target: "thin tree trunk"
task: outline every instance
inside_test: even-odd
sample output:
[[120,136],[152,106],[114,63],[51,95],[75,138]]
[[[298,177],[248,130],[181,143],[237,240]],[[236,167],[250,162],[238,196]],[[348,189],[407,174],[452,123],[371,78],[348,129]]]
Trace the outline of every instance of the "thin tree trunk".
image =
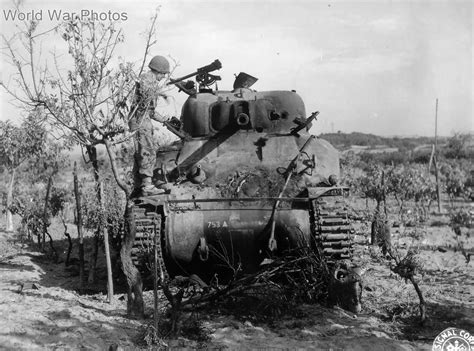
[[114,290],[113,285],[113,281],[111,263],[108,232],[106,225],[105,216],[104,194],[103,189],[103,182],[100,183],[101,213],[102,215],[100,224],[104,239],[105,254],[106,258],[107,276],[107,300],[110,304],[113,299],[113,292]]
[[96,281],[95,280],[98,256],[99,248],[99,241],[100,229],[97,229],[94,235],[93,242],[93,248],[92,253],[90,259],[89,265],[88,284],[92,284]]
[[8,185],[7,195],[6,208],[6,231],[13,231],[13,223],[12,214],[10,208],[12,206],[13,202],[13,190],[15,177],[16,169],[12,169],[10,177],[10,181]]
[[48,236],[49,240],[50,247],[53,254],[54,259],[54,263],[57,263],[59,259],[59,256],[56,249],[54,247],[53,240],[51,236],[47,230],[46,229],[45,234]]
[[371,245],[376,246],[374,245],[378,245],[378,234],[380,230],[381,214],[380,212],[381,202],[379,199],[376,199],[376,209],[374,213],[373,219],[371,227]]
[[96,195],[100,204],[100,196],[101,196],[99,187],[100,179],[99,166],[97,156],[97,150],[95,146],[87,146],[86,148],[88,156],[93,168],[93,173],[96,186]]
[[68,232],[68,230],[66,222],[64,217],[62,214],[61,218],[63,223],[64,229],[64,234],[67,238],[68,242],[68,247],[65,264],[67,267],[69,264],[70,255],[72,251],[72,240],[70,235]]
[[[87,146],[86,148],[88,156],[93,168],[93,173],[95,184],[97,203],[100,204],[102,203],[102,195],[100,189],[100,179],[99,166],[97,156],[97,150],[95,146]],[[95,280],[97,263],[99,247],[99,237],[101,232],[101,228],[99,228],[94,232],[93,246],[93,250],[89,268],[88,284],[93,284]]]
[[79,268],[80,290],[81,294],[84,290],[84,246],[83,235],[82,220],[81,201],[81,197],[79,189],[79,183],[77,173],[77,164],[75,161],[74,166],[74,190],[76,199],[77,217],[77,227],[79,242]]
[[139,272],[133,263],[131,257],[131,250],[135,239],[136,231],[136,227],[134,219],[134,215],[132,211],[133,203],[132,201],[127,201],[127,205],[125,213],[126,223],[125,233],[121,250],[121,254],[122,268],[127,280],[127,313],[131,316],[139,318],[143,318],[144,316],[143,286],[141,276]]
[[43,222],[42,247],[43,252],[45,250],[45,246],[47,227],[47,219],[48,213],[47,215],[48,210],[48,206],[51,188],[52,186],[53,176],[51,175],[48,180],[48,182],[45,199],[42,218]]
[[118,173],[116,162],[115,154],[113,148],[112,150],[113,146],[111,145],[109,140],[105,139],[104,141],[109,158],[114,178],[118,186],[124,191],[127,201],[129,200],[131,193],[130,189]]
[[424,323],[426,319],[426,310],[425,301],[421,291],[417,283],[413,277],[410,277],[409,279],[413,285],[419,298],[420,304],[419,302],[420,315],[420,319],[421,323]]
[[109,140],[105,139],[104,141],[109,158],[111,167],[114,175],[114,178],[119,187],[124,191],[126,199],[126,207],[124,216],[125,220],[125,230],[120,255],[122,264],[122,268],[127,280],[127,313],[132,316],[140,318],[144,317],[143,285],[140,273],[139,272],[133,263],[131,257],[131,250],[135,239],[136,231],[136,227],[132,210],[134,204],[130,199],[131,192],[125,182],[121,179],[116,166],[115,153]]
[[[153,312],[154,320],[154,337],[157,338],[157,333],[159,329],[158,303],[158,290],[159,286],[158,267],[158,239],[156,233],[156,224],[155,222],[154,234],[153,238],[154,248],[154,259],[153,272],[154,294],[154,314]],[[161,266],[159,271],[162,271]],[[159,224],[161,227],[161,222]],[[160,281],[163,283],[163,280]]]

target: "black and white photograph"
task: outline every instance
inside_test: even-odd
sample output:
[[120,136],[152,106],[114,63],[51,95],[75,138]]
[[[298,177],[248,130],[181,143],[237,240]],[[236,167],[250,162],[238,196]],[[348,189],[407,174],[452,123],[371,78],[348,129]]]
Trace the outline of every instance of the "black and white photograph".
[[474,229],[473,2],[469,0],[161,0],[130,1],[0,0],[0,350],[165,350],[170,349],[395,350],[474,351]]

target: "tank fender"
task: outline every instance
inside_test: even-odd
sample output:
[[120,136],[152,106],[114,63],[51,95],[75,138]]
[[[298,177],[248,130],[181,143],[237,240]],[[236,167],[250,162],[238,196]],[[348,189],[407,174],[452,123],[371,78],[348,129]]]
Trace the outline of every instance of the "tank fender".
[[169,200],[175,197],[168,195],[158,195],[156,196],[139,197],[135,202],[137,206],[138,205],[143,206],[143,205],[155,208],[155,211],[160,212],[166,218],[169,214]]

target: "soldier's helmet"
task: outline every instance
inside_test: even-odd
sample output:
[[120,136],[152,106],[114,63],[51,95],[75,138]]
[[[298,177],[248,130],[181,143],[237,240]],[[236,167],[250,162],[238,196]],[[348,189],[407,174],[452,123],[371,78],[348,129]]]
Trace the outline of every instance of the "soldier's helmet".
[[159,73],[169,73],[170,71],[170,65],[168,61],[165,57],[157,55],[152,58],[148,66],[150,69]]

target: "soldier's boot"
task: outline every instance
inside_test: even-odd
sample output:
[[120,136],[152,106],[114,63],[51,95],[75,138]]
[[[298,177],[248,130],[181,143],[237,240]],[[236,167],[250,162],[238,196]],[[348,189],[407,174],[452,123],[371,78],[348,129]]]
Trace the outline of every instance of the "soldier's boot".
[[145,177],[142,179],[141,186],[141,195],[144,196],[148,196],[164,194],[166,190],[155,187],[152,182],[151,177]]

